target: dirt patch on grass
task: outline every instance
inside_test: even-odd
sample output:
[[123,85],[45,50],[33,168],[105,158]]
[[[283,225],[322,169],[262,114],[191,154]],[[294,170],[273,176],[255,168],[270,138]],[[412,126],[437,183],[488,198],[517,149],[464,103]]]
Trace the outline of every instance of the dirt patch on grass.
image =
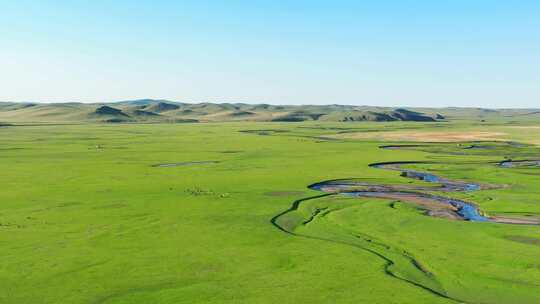
[[182,166],[199,165],[206,164],[219,163],[219,161],[192,161],[190,162],[185,162],[173,163],[169,163],[157,164],[151,166],[153,167],[171,167]]
[[332,135],[333,138],[354,139],[380,139],[390,141],[403,141],[426,142],[457,142],[480,141],[502,140],[502,136],[508,135],[506,133],[498,132],[476,131],[454,132],[428,132],[393,131],[389,132],[366,132],[348,133]]
[[540,238],[529,237],[527,236],[510,235],[505,237],[507,239],[516,242],[533,245],[540,246]]

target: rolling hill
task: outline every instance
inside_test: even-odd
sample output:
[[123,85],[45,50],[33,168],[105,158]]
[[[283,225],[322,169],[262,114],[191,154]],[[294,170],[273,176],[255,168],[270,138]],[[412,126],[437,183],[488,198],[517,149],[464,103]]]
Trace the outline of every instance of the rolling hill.
[[166,122],[170,123],[181,122],[215,122],[238,121],[286,122],[319,121],[348,122],[367,121],[383,122],[400,121],[425,122],[468,120],[478,120],[479,122],[494,121],[532,120],[537,119],[539,111],[532,109],[505,109],[501,110],[472,108],[398,108],[367,106],[337,105],[303,105],[299,106],[287,105],[254,104],[236,103],[197,103],[191,104],[165,100],[141,99],[96,104],[82,103],[34,103],[0,102],[0,121],[7,123],[85,123]]

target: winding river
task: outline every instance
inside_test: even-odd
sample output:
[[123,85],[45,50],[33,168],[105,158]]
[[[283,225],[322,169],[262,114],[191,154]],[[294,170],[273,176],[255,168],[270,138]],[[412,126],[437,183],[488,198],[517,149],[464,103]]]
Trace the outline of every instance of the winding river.
[[[484,212],[473,202],[450,197],[451,193],[465,193],[507,187],[503,185],[495,185],[451,179],[418,169],[410,169],[412,165],[419,165],[442,164],[438,162],[423,162],[402,161],[396,162],[373,163],[368,166],[375,169],[394,171],[404,178],[418,180],[425,183],[407,183],[397,184],[368,182],[360,179],[338,179],[319,182],[308,186],[309,189],[323,192],[323,194],[296,200],[289,209],[282,212],[271,219],[271,223],[279,229],[293,235],[348,245],[365,250],[383,259],[385,263],[385,273],[395,278],[424,289],[436,295],[461,303],[466,302],[446,290],[443,285],[424,264],[403,248],[375,240],[371,236],[357,232],[346,231],[344,235],[351,238],[335,238],[324,234],[319,236],[316,231],[296,230],[300,227],[305,227],[332,211],[324,207],[307,208],[309,215],[302,212],[300,206],[309,201],[332,195],[341,195],[362,198],[373,198],[405,202],[418,206],[429,216],[461,221],[530,225],[540,225],[540,217],[532,215],[519,217],[499,215],[489,215]],[[534,160],[512,160],[508,159],[501,162],[483,162],[478,164],[498,166],[502,171],[506,168],[529,167],[536,167],[540,165],[540,161]],[[383,146],[382,149],[422,148],[424,145],[410,145],[405,147],[401,146]]]
[[[424,186],[420,185],[396,185],[368,183],[345,179],[324,181],[310,185],[308,188],[328,193],[336,193],[356,197],[370,197],[403,201],[413,203],[425,209],[427,215],[457,220],[462,220],[480,222],[489,222],[513,224],[540,225],[540,218],[511,217],[488,215],[484,212],[474,203],[437,194],[432,192],[468,192],[489,189],[501,188],[501,186],[486,185],[478,183],[453,180],[426,172],[403,168],[403,166],[415,164],[430,164],[426,162],[388,162],[371,164],[369,167],[400,172],[401,177],[419,180],[437,185]],[[519,161],[515,162],[508,160],[501,163],[500,167],[512,167],[517,165]],[[529,162],[540,163],[539,161],[526,161]]]

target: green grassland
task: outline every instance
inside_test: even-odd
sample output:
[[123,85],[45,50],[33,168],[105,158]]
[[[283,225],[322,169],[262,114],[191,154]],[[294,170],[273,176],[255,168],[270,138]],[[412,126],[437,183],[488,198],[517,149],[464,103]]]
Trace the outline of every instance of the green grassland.
[[[389,161],[428,161],[437,163],[411,165],[450,178],[506,186],[498,189],[447,194],[474,202],[489,214],[540,216],[540,167],[501,168],[495,164],[504,159],[540,159],[539,130],[530,119],[498,118],[488,124],[463,118],[448,122],[260,122],[157,124],[91,124],[34,126],[3,118],[14,125],[0,127],[0,282],[0,303],[437,303],[540,303],[540,226],[455,221],[427,216],[416,205],[388,200],[328,195],[306,188],[310,184],[330,179],[355,178],[394,184],[423,182],[401,178],[398,173],[368,167],[370,163]],[[505,133],[487,144],[488,149],[463,149],[472,143],[434,143],[414,149],[382,150],[380,146],[404,142],[373,139],[335,139],[334,134],[396,132],[456,132],[485,131]],[[505,145],[508,140],[523,142],[524,146]]]

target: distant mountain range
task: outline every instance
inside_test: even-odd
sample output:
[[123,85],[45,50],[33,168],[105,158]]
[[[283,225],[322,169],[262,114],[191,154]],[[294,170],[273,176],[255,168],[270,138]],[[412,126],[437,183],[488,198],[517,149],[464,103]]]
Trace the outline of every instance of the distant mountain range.
[[303,105],[299,106],[287,105],[254,104],[236,103],[200,103],[192,104],[165,100],[141,99],[115,102],[94,104],[80,103],[32,103],[0,102],[0,122],[7,123],[36,122],[92,122],[115,123],[144,122],[169,122],[173,123],[190,122],[260,121],[270,122],[331,121],[335,122],[364,121],[407,121],[430,122],[465,119],[489,120],[512,119],[535,119],[540,118],[540,111],[536,109],[511,109],[499,110],[475,108],[443,108],[439,109],[429,108],[395,108],[370,106],[332,105]]

